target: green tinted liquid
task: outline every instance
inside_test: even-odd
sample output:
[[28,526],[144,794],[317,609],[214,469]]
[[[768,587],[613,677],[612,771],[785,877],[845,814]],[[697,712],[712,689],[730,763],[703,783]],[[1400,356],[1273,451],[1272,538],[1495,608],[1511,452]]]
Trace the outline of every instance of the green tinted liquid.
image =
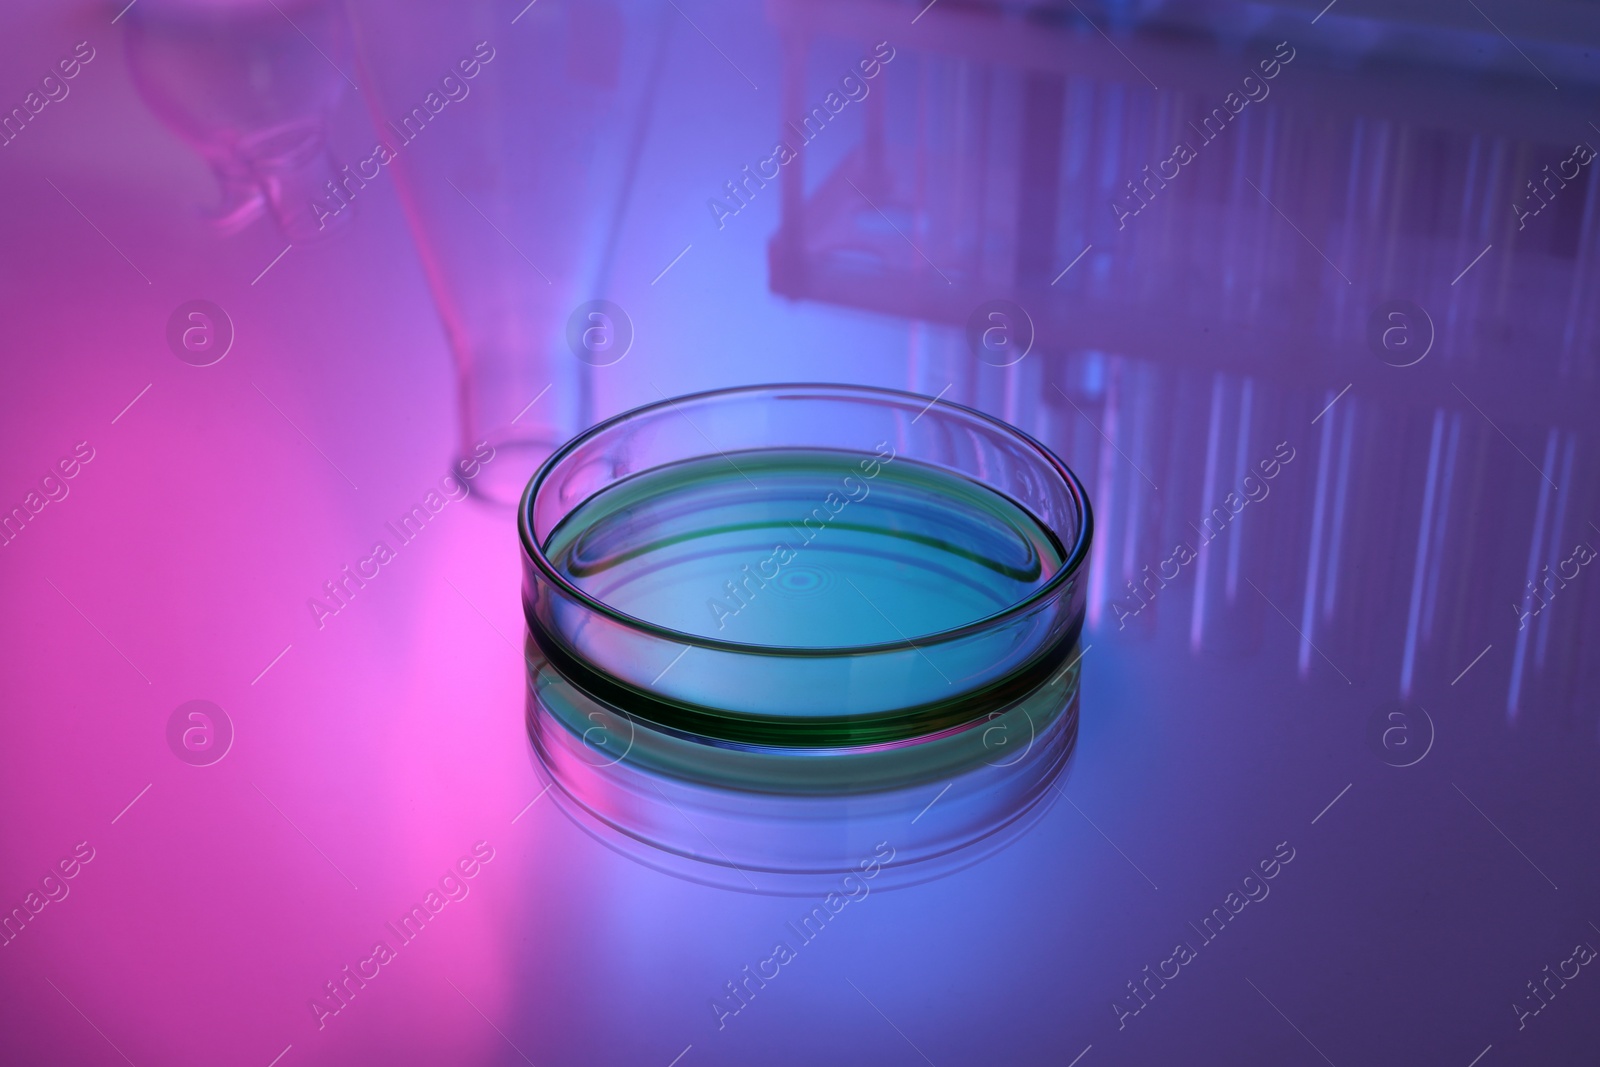
[[550,534],[545,551],[557,570],[585,592],[628,616],[697,636],[772,647],[841,647],[911,640],[985,619],[1023,599],[1061,569],[1066,551],[1038,521],[1008,497],[966,478],[897,457],[883,445],[877,454],[800,450],[745,452],[676,464],[627,478],[580,505]]

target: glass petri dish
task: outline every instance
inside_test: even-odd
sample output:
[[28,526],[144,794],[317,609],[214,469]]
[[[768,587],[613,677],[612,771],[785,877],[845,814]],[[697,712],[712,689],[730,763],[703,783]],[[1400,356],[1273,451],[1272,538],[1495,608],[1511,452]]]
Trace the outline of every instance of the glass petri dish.
[[835,385],[778,385],[711,392],[648,405],[595,427],[554,453],[527,488],[520,508],[528,671],[527,726],[538,772],[567,816],[602,843],[658,871],[734,890],[800,894],[915,884],[975,863],[1018,838],[1044,811],[1070,767],[1077,734],[1084,567],[1093,534],[1086,492],[1068,469],[1029,436],[967,408],[895,391]]
[[897,391],[858,386],[799,384],[722,389],[647,405],[597,425],[553,453],[529,483],[519,508],[524,608],[535,656],[588,698],[654,729],[708,745],[826,751],[911,744],[990,720],[1056,677],[1074,652],[1085,613],[1085,568],[1094,526],[1087,494],[1076,476],[1039,442],[1013,427],[963,406]]

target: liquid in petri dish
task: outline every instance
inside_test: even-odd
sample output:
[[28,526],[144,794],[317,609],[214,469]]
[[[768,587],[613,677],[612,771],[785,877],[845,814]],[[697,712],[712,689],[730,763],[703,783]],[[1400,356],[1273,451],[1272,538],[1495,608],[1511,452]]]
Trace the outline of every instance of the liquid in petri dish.
[[772,449],[688,461],[654,469],[616,482],[579,506],[551,532],[544,550],[557,571],[584,592],[623,614],[690,635],[774,648],[835,648],[911,640],[985,619],[1019,602],[1058,572],[1068,554],[1052,533],[1014,500],[969,478],[899,457],[885,444],[875,455],[828,450]]

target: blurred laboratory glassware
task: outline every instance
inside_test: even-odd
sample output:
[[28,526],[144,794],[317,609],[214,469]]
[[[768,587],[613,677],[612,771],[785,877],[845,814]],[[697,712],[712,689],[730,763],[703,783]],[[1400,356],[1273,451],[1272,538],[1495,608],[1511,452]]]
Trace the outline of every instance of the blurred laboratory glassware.
[[208,162],[218,182],[221,201],[209,220],[220,233],[236,233],[268,211],[290,243],[305,244],[327,236],[333,228],[319,224],[312,208],[322,190],[335,176],[327,139],[328,114],[350,87],[349,33],[343,10],[335,0],[145,0],[126,11],[126,49],[133,82],[151,111]]
[[596,312],[572,332],[567,326],[582,305],[599,302],[614,227],[620,215],[641,132],[636,124],[655,65],[636,55],[661,22],[658,12],[602,0],[589,3],[418,0],[399,9],[367,0],[350,0],[362,79],[380,142],[345,187],[353,196],[382,169],[393,171],[455,359],[462,455],[486,440],[498,453],[492,476],[474,483],[474,493],[495,502],[513,503],[539,462],[575,431],[584,412],[588,367],[614,362],[617,338],[633,334],[625,312]]

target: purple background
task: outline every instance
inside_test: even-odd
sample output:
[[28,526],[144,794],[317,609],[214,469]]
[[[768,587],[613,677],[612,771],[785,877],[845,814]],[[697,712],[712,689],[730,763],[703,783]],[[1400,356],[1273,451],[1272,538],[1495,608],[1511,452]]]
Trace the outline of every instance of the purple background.
[[[510,510],[456,500],[323,627],[306,604],[449,471],[459,432],[450,349],[393,181],[374,180],[335,240],[297,245],[265,217],[223,240],[202,221],[218,189],[196,149],[156,115],[130,79],[120,5],[12,3],[0,19],[0,108],[10,110],[82,40],[96,55],[0,154],[0,511],[64,487],[0,549],[7,618],[0,668],[0,912],[21,907],[80,842],[93,852],[0,950],[0,1059],[7,1063],[906,1064],[1578,1064],[1596,1061],[1600,975],[1549,981],[1542,1010],[1527,987],[1600,938],[1595,647],[1600,580],[1588,565],[1542,601],[1523,601],[1527,582],[1600,539],[1600,467],[1593,444],[1600,197],[1593,164],[1534,202],[1527,184],[1600,138],[1600,18],[1577,3],[959,5],[679,1],[622,10],[629,30],[671,24],[657,97],[604,295],[627,310],[637,339],[615,366],[585,369],[557,350],[568,427],[673,393],[770,380],[838,380],[897,387],[980,406],[1040,436],[1085,478],[1097,511],[1078,754],[1062,798],[1012,847],[957,875],[856,901],[720,1029],[712,1002],[816,901],[714,890],[659,874],[602,847],[542,798],[524,727],[517,542]],[[885,103],[881,185],[850,190],[871,140],[866,106],[852,103],[803,155],[789,191],[772,182],[720,228],[707,203],[880,39],[896,51],[872,85]],[[323,1024],[309,1004],[480,841],[492,855],[428,927]],[[1128,183],[1172,154],[1173,130],[1217,107],[1284,40],[1296,58],[1133,217]],[[1156,568],[1280,441],[1295,457],[1136,617],[1125,584]],[[224,308],[237,336],[219,363],[195,368],[168,349],[168,317],[196,298]],[[968,345],[968,315],[994,298],[1025,308],[1037,337],[1026,358],[1002,368]],[[194,767],[169,748],[168,719],[191,699],[220,705],[234,733],[223,759]],[[325,80],[341,44],[303,5],[284,4],[280,61]],[[373,102],[334,78],[324,104],[330,151],[341,162],[370,152]],[[1209,945],[1192,929],[1284,841],[1294,857]],[[1130,988],[1182,941],[1198,953],[1135,1014]],[[518,62],[512,3],[494,11],[506,67]],[[80,441],[94,458],[40,488]]]

